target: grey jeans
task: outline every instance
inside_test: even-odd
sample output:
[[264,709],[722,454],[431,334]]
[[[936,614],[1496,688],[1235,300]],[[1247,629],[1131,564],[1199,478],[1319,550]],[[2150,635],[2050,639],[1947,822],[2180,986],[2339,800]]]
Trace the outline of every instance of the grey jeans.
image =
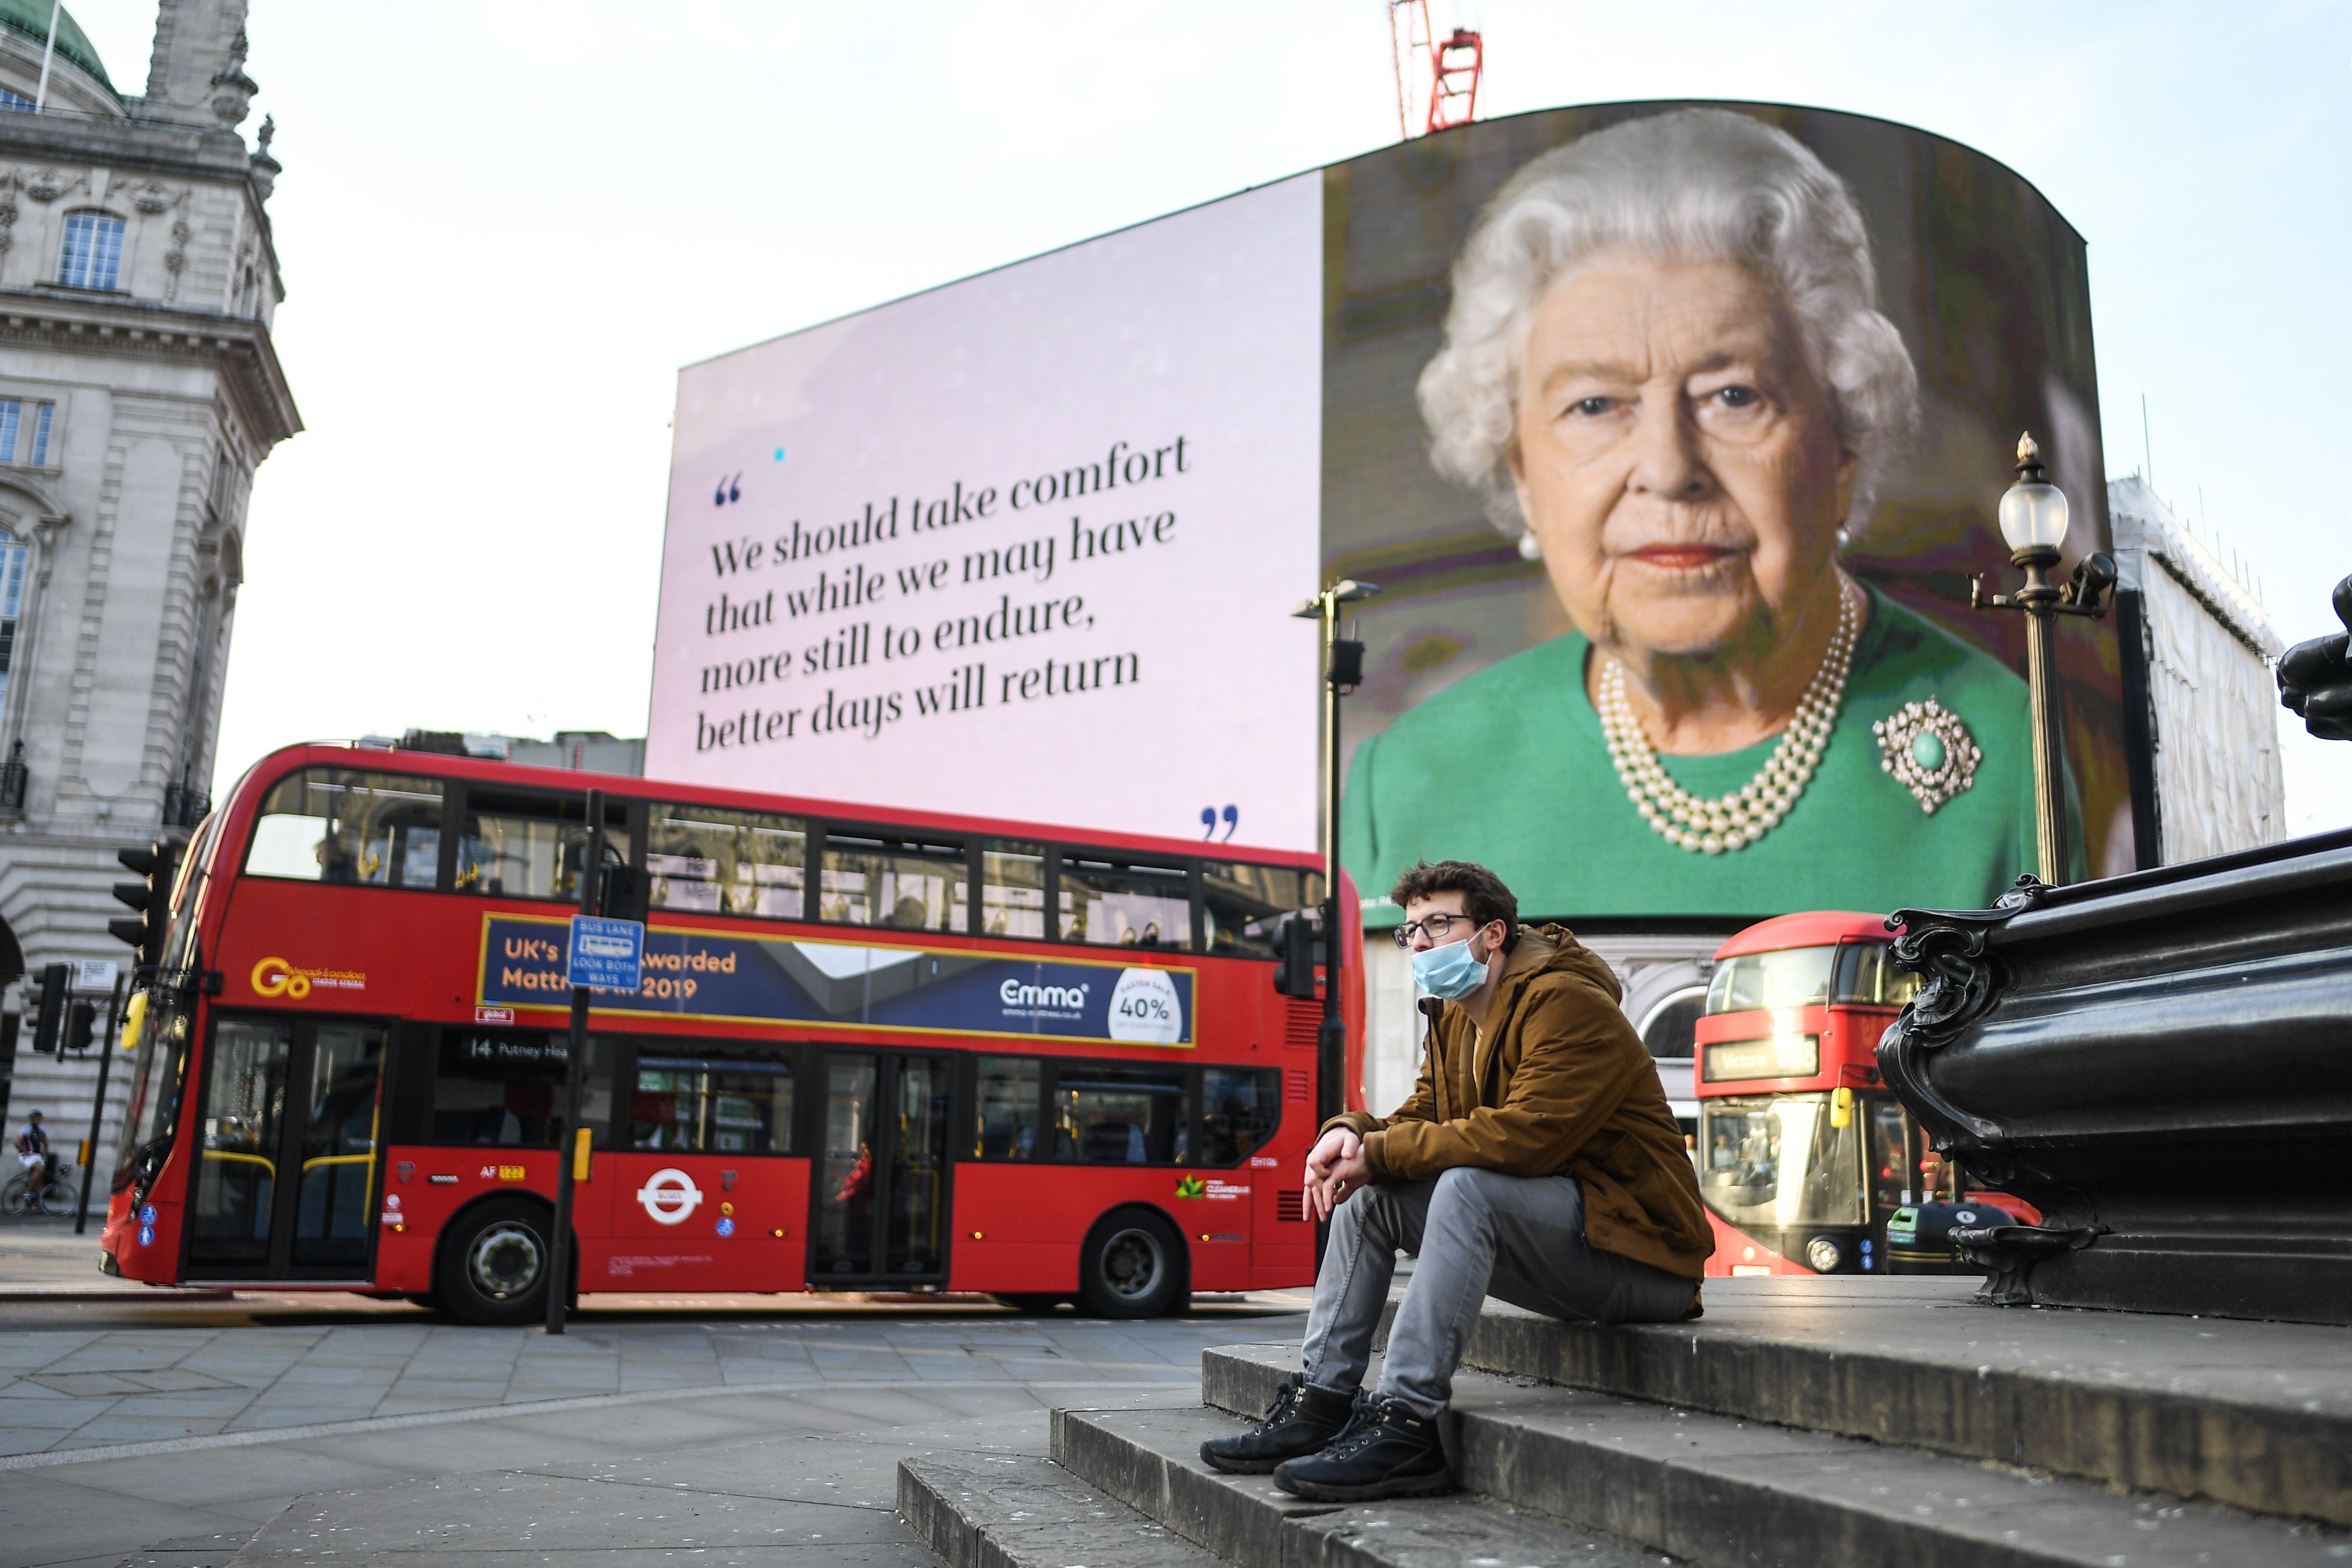
[[1678,1321],[1689,1310],[1699,1282],[1635,1260],[1591,1249],[1585,1241],[1580,1185],[1571,1177],[1517,1177],[1483,1169],[1456,1167],[1430,1182],[1374,1184],[1357,1191],[1336,1211],[1307,1327],[1303,1365],[1307,1382],[1352,1394],[1362,1380],[1400,1249],[1419,1257],[1393,1323],[1378,1393],[1433,1416],[1448,1404],[1455,1365],[1486,1295],[1553,1317],[1612,1322]]

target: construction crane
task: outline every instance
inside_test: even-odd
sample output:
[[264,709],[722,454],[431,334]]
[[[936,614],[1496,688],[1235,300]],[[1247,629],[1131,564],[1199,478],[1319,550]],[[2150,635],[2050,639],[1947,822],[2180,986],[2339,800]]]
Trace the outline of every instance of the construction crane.
[[1401,139],[1408,139],[1467,123],[1475,118],[1477,96],[1483,72],[1483,37],[1479,31],[1456,26],[1443,43],[1435,39],[1427,0],[1384,0],[1389,15]]

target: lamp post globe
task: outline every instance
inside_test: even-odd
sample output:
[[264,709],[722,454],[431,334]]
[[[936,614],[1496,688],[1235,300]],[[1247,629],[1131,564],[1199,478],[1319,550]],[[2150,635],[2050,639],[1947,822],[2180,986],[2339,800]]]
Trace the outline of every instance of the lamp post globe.
[[2065,494],[2044,478],[2038,446],[2029,433],[2021,436],[2017,448],[2019,478],[2002,496],[1998,511],[2000,531],[2021,564],[2029,552],[2043,557],[2045,563],[2054,559],[2068,532],[2070,511]]

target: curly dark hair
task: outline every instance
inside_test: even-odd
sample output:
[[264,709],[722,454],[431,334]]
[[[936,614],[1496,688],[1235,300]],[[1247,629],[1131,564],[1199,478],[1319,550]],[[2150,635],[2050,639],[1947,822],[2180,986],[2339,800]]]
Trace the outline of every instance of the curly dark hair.
[[1390,896],[1400,909],[1412,901],[1452,890],[1462,893],[1465,911],[1482,927],[1498,919],[1506,924],[1506,942],[1515,938],[1519,928],[1517,897],[1493,871],[1475,862],[1448,859],[1433,864],[1423,860],[1402,872]]

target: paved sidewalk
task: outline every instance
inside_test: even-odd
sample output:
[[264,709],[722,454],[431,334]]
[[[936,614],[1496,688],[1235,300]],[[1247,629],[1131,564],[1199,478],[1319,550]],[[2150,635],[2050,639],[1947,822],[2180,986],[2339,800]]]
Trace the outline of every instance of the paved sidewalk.
[[[1197,1336],[1175,1344],[1127,1325],[1074,1318],[1023,1319],[976,1308],[969,1317],[895,1319],[879,1313],[753,1324],[685,1321],[601,1324],[584,1315],[560,1339],[534,1331],[477,1329],[443,1321],[358,1321],[346,1326],[24,1331],[0,1338],[0,1471],[26,1468],[78,1449],[592,1399],[603,1409],[617,1397],[737,1388],[809,1389],[856,1384],[1006,1386],[1092,1379],[1116,1382],[1196,1377]],[[1263,1318],[1202,1321],[1213,1342],[1264,1338]]]
[[589,1317],[562,1337],[423,1320],[228,1328],[37,1330],[0,1339],[0,1568],[110,1568],[125,1562],[177,1568],[313,1560],[331,1549],[341,1563],[448,1561],[496,1551],[499,1563],[630,1564],[691,1553],[715,1563],[929,1564],[892,1513],[895,1461],[908,1452],[1044,1453],[1050,1406],[1195,1403],[1202,1348],[1297,1337],[1297,1313],[1228,1307],[1142,1323],[1014,1316],[983,1307],[905,1315],[863,1311],[742,1321]]
[[85,1299],[89,1298],[225,1300],[229,1292],[216,1289],[173,1288],[160,1290],[101,1272],[99,1235],[104,1222],[102,1194],[94,1194],[86,1232],[77,1237],[72,1218],[34,1215],[0,1217],[0,1300]]

